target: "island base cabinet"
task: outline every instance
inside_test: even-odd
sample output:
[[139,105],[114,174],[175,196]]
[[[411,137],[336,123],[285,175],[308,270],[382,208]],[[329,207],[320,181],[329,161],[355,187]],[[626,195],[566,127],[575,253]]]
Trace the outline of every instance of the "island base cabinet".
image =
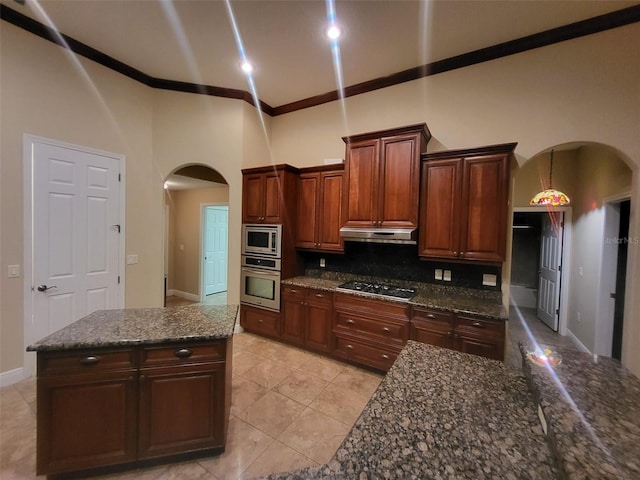
[[195,450],[218,448],[224,447],[224,415],[225,367],[223,363],[192,366],[186,374],[181,366],[163,368],[143,369],[140,376],[139,425],[139,446],[138,457],[142,459],[168,455]]
[[137,376],[135,371],[98,373],[93,375],[57,376],[38,380],[37,395],[37,475],[51,474],[127,463],[136,460],[137,442]]

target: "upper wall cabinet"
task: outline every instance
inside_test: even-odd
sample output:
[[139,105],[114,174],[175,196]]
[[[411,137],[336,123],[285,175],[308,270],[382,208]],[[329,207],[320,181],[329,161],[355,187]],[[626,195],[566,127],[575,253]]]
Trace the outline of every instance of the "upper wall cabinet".
[[426,258],[441,259],[453,259],[499,263],[504,261],[506,245],[506,228],[508,221],[509,169],[511,157],[516,144],[512,143],[464,150],[446,151],[423,155],[423,164],[421,187],[419,245],[419,255]]
[[243,223],[285,224],[287,197],[293,199],[291,204],[295,204],[297,170],[284,164],[266,167],[243,169],[243,198],[242,211]]
[[344,248],[339,232],[342,222],[341,208],[343,185],[343,165],[332,165],[328,166],[300,169],[298,192],[297,215],[298,213],[296,244],[297,248],[301,248],[325,251],[342,252]]
[[343,138],[346,144],[345,173],[343,203],[344,227],[418,227],[418,209],[420,166],[420,154],[426,151],[426,147],[431,135],[425,123],[401,128],[358,135]]

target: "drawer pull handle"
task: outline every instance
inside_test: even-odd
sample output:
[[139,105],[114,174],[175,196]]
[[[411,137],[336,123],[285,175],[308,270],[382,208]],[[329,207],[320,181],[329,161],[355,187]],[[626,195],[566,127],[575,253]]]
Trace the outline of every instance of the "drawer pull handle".
[[350,349],[354,349],[354,346],[350,344],[348,344],[347,343],[346,348]]
[[389,355],[385,354],[382,354],[382,358],[386,360],[388,360],[390,358]]
[[264,320],[262,319],[258,319],[258,323],[264,323]]
[[435,315],[433,314],[427,314],[426,317],[430,319],[435,319]]
[[347,319],[346,322],[346,323],[351,324],[355,324],[355,321],[351,319]]
[[386,327],[383,327],[382,330],[383,332],[387,333],[391,331],[390,328]]
[[290,292],[292,293],[296,293],[299,292],[295,289],[291,289]]
[[473,322],[472,325],[473,327],[480,328],[485,328],[485,325],[483,323],[479,322]]
[[188,358],[193,354],[192,350],[191,350],[187,348],[184,348],[176,350],[175,355],[176,357],[181,358]]
[[325,296],[322,294],[315,294],[315,297],[318,298],[322,298]]
[[88,356],[86,357],[81,359],[80,362],[83,365],[89,366],[98,364],[100,362],[101,358],[102,357],[96,356]]

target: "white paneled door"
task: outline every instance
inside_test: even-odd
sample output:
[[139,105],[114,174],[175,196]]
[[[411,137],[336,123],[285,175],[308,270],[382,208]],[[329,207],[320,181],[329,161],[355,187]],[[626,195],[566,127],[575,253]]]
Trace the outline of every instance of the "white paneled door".
[[31,332],[36,340],[63,327],[96,310],[103,309],[120,308],[119,268],[121,224],[120,215],[120,158],[34,140],[31,144],[31,162],[33,184],[32,267],[33,303],[33,327]]
[[555,331],[558,331],[559,315],[560,287],[563,232],[563,213],[549,212],[543,216],[540,249],[540,266],[538,291],[537,314],[538,318]]
[[228,222],[228,206],[206,206],[204,216],[204,285],[204,291],[206,295],[222,292],[227,290]]

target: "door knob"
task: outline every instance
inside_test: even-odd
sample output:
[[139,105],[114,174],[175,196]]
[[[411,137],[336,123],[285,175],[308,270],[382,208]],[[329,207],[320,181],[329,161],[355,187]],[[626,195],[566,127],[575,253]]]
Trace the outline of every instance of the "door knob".
[[37,289],[40,292],[45,292],[50,289],[56,288],[58,287],[54,285],[52,286],[48,286],[43,284],[43,285],[38,286]]

